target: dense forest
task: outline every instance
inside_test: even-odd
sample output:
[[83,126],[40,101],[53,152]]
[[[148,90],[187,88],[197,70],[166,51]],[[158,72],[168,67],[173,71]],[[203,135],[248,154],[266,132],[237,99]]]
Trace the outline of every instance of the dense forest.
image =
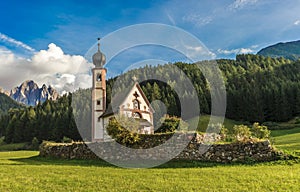
[[82,139],[78,133],[72,112],[71,101],[72,94],[62,96],[58,101],[52,101],[48,100],[42,104],[38,104],[37,106],[17,109],[10,109],[6,115],[2,115],[0,123],[1,136],[5,136],[5,142],[10,143],[27,142],[31,142],[35,136],[39,141],[46,140],[60,141],[64,136],[78,140]]
[[[226,87],[227,97],[227,104],[226,117],[237,120],[253,122],[278,121],[286,121],[300,114],[300,66],[300,61],[293,61],[282,58],[273,58],[256,55],[247,54],[245,55],[237,55],[236,60],[223,59],[217,60],[218,66],[222,72]],[[76,125],[84,139],[89,139],[90,134],[91,116],[91,89],[81,89],[72,94],[66,95],[62,97],[57,101],[48,101],[35,107],[31,107],[18,109],[11,109],[7,114],[2,116],[0,122],[0,135],[5,137],[6,142],[14,142],[29,141],[35,136],[39,141],[44,140],[52,140],[59,141],[65,136],[79,141],[80,137]],[[132,82],[131,77],[136,76],[141,82],[141,86],[150,102],[155,100],[159,100],[163,102],[167,109],[167,113],[171,115],[180,116],[181,112],[179,96],[187,100],[197,98],[198,95],[201,113],[209,114],[211,110],[211,105],[210,84],[204,77],[201,71],[197,65],[210,65],[212,61],[204,61],[196,64],[179,63],[160,65],[153,67],[148,66],[130,71],[120,76],[121,78],[115,78],[107,80],[107,103],[109,104],[112,93],[118,94]],[[173,89],[178,83],[184,79],[186,75],[191,81],[196,91],[196,95],[184,89],[178,92]],[[162,78],[171,79],[167,83],[156,80]],[[175,68],[180,69],[181,73],[178,73]],[[116,81],[118,81],[118,86],[114,86]],[[184,118],[192,118],[192,116],[188,116]],[[171,78],[176,76],[175,81]],[[146,81],[142,81],[144,79],[149,79]],[[193,106],[192,102],[189,106]]]

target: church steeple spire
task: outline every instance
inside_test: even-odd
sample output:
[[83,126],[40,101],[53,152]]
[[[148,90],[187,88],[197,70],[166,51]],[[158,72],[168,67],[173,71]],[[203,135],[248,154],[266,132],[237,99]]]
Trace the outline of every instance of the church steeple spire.
[[98,42],[98,51],[94,54],[92,58],[93,62],[93,64],[94,64],[96,68],[103,68],[103,66],[104,66],[106,62],[106,58],[104,54],[100,51],[100,38],[97,38]]
[[100,52],[100,38],[99,37],[97,38],[98,42],[98,52]]

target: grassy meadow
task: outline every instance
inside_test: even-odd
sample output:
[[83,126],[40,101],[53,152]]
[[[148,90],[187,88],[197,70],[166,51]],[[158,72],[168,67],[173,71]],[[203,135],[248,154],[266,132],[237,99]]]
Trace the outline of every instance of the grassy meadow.
[[[193,125],[193,126],[197,125],[197,131],[202,132],[206,132],[207,127],[210,119],[210,115],[202,115],[198,118],[193,118],[187,121],[189,125]],[[232,129],[234,125],[246,124],[244,123],[246,122],[242,122],[229,119],[225,118],[224,119],[223,125],[227,128],[230,129]],[[218,118],[217,116],[216,119]]]
[[[68,160],[44,158],[38,156],[38,151],[6,151],[20,148],[23,144],[15,144],[13,145],[4,145],[0,146],[0,184],[0,191],[24,192],[25,191],[70,191],[74,192],[79,191],[211,191],[267,191],[300,191],[300,164],[299,160],[292,160],[250,164],[226,164],[210,163],[190,161],[172,161],[155,168],[143,169],[128,169],[116,167],[109,164],[104,161],[88,160]],[[289,129],[271,131],[272,139],[277,149],[300,154],[300,127],[289,124]],[[231,120],[225,119],[225,126],[228,127],[238,123]],[[208,123],[208,118],[204,117],[200,126],[204,126]]]
[[209,163],[191,162],[170,162],[159,168],[143,169],[127,169],[114,167],[102,161],[72,160],[64,160],[41,158],[37,156],[39,152],[33,151],[16,151],[14,152],[0,152],[0,187],[1,191],[72,191],[176,191],[299,191],[300,171],[300,164],[289,162],[263,163],[251,165],[225,165]]

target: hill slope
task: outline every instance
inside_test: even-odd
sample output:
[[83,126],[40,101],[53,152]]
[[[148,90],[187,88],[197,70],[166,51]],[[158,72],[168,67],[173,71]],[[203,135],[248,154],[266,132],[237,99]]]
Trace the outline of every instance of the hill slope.
[[0,93],[0,115],[7,112],[10,108],[19,108],[23,105],[21,105],[15,101],[5,94],[4,93]]
[[273,45],[267,47],[262,49],[257,53],[258,55],[274,57],[282,57],[293,60],[296,60],[300,58],[300,40],[296,41],[288,42],[284,43],[280,43]]

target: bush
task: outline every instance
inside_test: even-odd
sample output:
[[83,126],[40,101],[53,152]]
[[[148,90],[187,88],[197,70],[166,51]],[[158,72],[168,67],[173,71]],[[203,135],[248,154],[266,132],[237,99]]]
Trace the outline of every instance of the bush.
[[229,134],[229,130],[223,125],[222,126],[220,132],[221,139],[222,141],[231,142],[232,140],[232,139]]
[[138,132],[138,122],[136,122],[133,118],[129,118],[122,116],[118,116],[110,119],[109,122],[108,126],[106,128],[108,134],[119,143],[122,144],[128,145],[136,143],[140,140]]
[[296,117],[295,120],[295,124],[300,124],[300,117]]
[[233,135],[236,141],[246,141],[250,139],[251,133],[250,128],[248,126],[244,125],[235,125],[233,128]]
[[65,136],[64,136],[62,140],[63,143],[72,143],[72,139]]
[[270,134],[270,132],[267,127],[268,126],[258,125],[260,124],[256,122],[256,123],[253,124],[251,129],[252,135],[252,136],[260,139],[269,138]]
[[31,142],[31,147],[32,149],[37,150],[39,149],[39,142],[37,138],[35,137],[34,137]]
[[188,129],[188,123],[182,120],[182,119],[175,116],[167,116],[159,120],[164,122],[161,122],[161,126],[156,130],[155,129],[155,133],[165,133],[179,131],[187,131]]

